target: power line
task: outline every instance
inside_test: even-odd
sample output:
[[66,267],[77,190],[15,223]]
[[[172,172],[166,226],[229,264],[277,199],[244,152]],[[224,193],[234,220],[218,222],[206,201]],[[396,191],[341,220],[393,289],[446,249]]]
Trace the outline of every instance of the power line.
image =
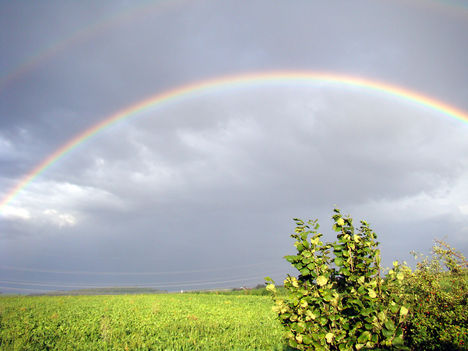
[[157,286],[161,287],[168,286],[177,286],[195,284],[208,284],[212,283],[233,282],[254,279],[263,279],[264,277],[255,276],[257,277],[242,278],[238,278],[224,281],[208,281],[202,280],[182,282],[167,282],[147,283],[143,284],[119,283],[107,283],[102,285],[86,284],[57,284],[50,282],[45,282],[43,283],[39,282],[17,281],[4,280],[0,280],[0,283],[7,284],[19,285],[32,286],[43,286],[66,288],[91,288],[114,287],[153,287]]
[[23,288],[18,288],[10,287],[0,286],[0,289],[12,290],[21,291],[26,290],[30,291],[34,291],[47,292],[51,290],[48,290],[39,289]]
[[261,265],[270,264],[278,261],[267,261],[259,263],[253,264],[243,265],[239,265],[228,267],[223,267],[207,269],[193,270],[171,271],[147,272],[116,272],[82,271],[73,271],[51,270],[39,269],[24,267],[19,267],[4,265],[0,265],[0,270],[9,270],[30,272],[43,273],[65,274],[86,275],[109,275],[120,276],[131,275],[135,276],[142,275],[164,275],[173,274],[196,273],[211,272],[220,271],[239,268],[246,268],[253,267]]
[[[252,277],[247,277],[225,280],[201,281],[175,282],[137,284],[131,285],[123,285],[119,284],[107,285],[76,285],[72,284],[68,285],[61,284],[33,282],[1,280],[0,283],[7,284],[31,286],[66,288],[109,288],[113,287],[124,288],[144,288],[187,287],[201,286],[215,284],[222,284],[240,282],[258,280],[263,280],[265,276],[256,276]],[[0,286],[0,289],[23,290],[51,291],[50,290],[23,288]],[[272,275],[280,274],[284,274],[284,272],[278,273],[277,272]]]

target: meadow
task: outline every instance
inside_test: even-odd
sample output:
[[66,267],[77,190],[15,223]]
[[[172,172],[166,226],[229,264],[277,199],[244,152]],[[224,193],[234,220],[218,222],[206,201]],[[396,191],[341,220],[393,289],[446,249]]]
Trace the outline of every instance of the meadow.
[[[344,275],[319,276],[311,286],[309,280],[299,280],[295,277],[287,277],[284,286],[267,285],[245,290],[207,291],[184,293],[163,293],[157,290],[152,294],[102,295],[78,295],[80,294],[139,292],[138,288],[109,288],[68,291],[70,295],[46,296],[0,296],[0,350],[291,350],[290,347],[305,350],[357,350],[385,348],[395,350],[467,350],[468,338],[467,322],[468,264],[463,256],[444,242],[435,240],[432,257],[423,259],[414,271],[395,262],[384,279],[378,278],[379,266],[369,266],[362,272],[356,271],[353,280],[348,270],[349,283],[361,284],[357,290],[350,284],[333,295],[329,292],[339,287]],[[302,267],[306,265],[307,269],[316,269],[310,261],[310,250],[304,249],[308,239],[305,235],[303,241],[297,245],[300,255],[286,257],[287,261],[301,262],[301,274],[309,273]],[[364,288],[365,279],[379,279],[381,288],[379,297],[370,282],[368,290]],[[366,237],[357,240],[348,235],[338,238],[345,243],[351,240],[364,247]],[[353,287],[352,298],[346,297],[348,286]],[[342,252],[341,247],[335,243],[335,254]],[[317,240],[314,236],[309,242],[317,247]],[[345,266],[338,255],[334,262]],[[345,225],[340,216],[335,224]],[[337,283],[328,283],[328,279],[337,278]],[[441,270],[441,260],[448,270]],[[293,235],[302,239],[302,234]]]
[[273,304],[271,296],[198,294],[178,294],[74,296],[8,296],[0,297],[0,350],[198,350],[284,350],[283,331],[272,309]]

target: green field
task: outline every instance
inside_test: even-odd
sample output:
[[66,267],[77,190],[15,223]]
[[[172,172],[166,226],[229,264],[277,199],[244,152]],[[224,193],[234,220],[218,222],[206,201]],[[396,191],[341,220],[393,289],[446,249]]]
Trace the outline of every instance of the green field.
[[77,296],[39,296],[35,297],[13,296],[0,298],[0,350],[211,350],[283,350],[282,330],[271,309],[273,302],[269,296],[198,294],[160,294],[153,295]]

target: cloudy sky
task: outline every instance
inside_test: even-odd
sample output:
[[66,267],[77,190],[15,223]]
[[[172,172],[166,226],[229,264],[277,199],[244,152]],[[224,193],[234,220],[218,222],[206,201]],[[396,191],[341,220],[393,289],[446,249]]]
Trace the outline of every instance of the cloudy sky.
[[6,202],[11,190],[38,165],[67,142],[109,116],[153,96],[191,84],[227,76],[284,71],[352,76],[397,86],[437,100],[462,111],[468,111],[468,7],[465,2],[409,0],[367,1],[219,1],[211,0],[123,1],[29,1],[0,3],[0,214],[0,292],[14,293],[96,286],[141,285],[173,290],[257,285],[267,275],[281,281],[289,270],[283,256],[293,251],[293,217],[319,219],[326,240],[334,240],[330,218],[335,205],[354,218],[367,220],[380,238],[384,266],[396,259],[412,262],[410,250],[428,253],[434,238],[444,239],[467,255],[468,243],[468,123],[422,105],[372,89],[322,81],[285,79],[227,84],[180,96],[103,129],[62,156]]

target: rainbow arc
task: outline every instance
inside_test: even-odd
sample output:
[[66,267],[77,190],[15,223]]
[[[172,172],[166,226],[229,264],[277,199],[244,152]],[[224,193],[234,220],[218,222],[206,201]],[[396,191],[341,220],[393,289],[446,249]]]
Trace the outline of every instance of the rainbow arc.
[[197,93],[233,87],[242,87],[250,84],[289,83],[299,82],[316,83],[324,83],[344,87],[357,87],[369,91],[374,91],[422,106],[446,116],[468,124],[468,113],[436,99],[406,88],[376,80],[348,75],[333,73],[305,71],[274,71],[268,72],[224,76],[196,82],[181,86],[153,95],[130,106],[124,108],[102,119],[96,124],[78,134],[60,147],[41,162],[23,177],[0,201],[0,213],[24,188],[49,167],[75,148],[89,139],[97,135],[101,131],[121,121],[137,116],[154,107],[174,101],[178,101]]

